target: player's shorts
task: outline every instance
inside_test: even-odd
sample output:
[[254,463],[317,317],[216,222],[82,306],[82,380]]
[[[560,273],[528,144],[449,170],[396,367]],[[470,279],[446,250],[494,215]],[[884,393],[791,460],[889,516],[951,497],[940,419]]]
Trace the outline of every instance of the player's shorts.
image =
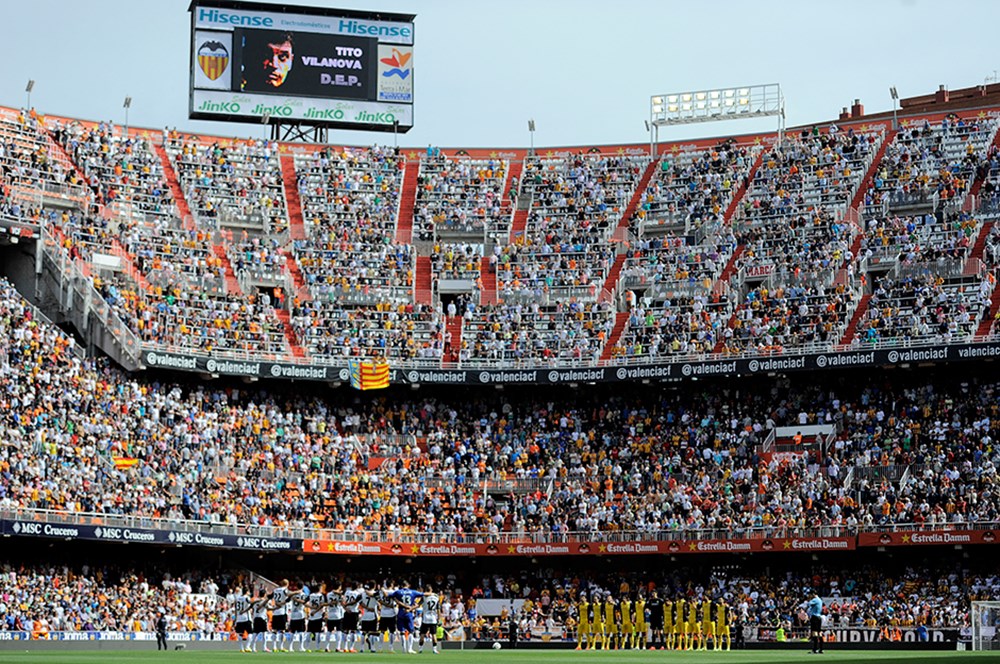
[[323,620],[311,620],[307,622],[307,632],[313,634],[318,634],[323,632]]
[[253,622],[253,634],[262,634],[267,632],[268,630],[267,620],[264,618],[255,618]]
[[438,623],[425,623],[427,622],[421,624],[420,631],[421,636],[431,635],[436,635],[437,631]]
[[412,613],[401,613],[396,615],[396,626],[399,632],[412,634],[415,632],[414,623],[414,619]]
[[642,622],[636,623],[635,630],[636,631],[640,633],[644,633],[647,631],[647,627],[646,623]]
[[237,635],[241,635],[253,632],[253,624],[249,621],[241,621],[236,623],[235,628],[235,632]]
[[287,615],[272,615],[271,623],[271,627],[272,631],[277,632],[283,632],[286,630],[287,622]]
[[810,630],[813,632],[818,632],[822,630],[822,620],[821,616],[810,616]]
[[378,620],[378,630],[381,634],[387,632],[392,633],[396,632],[396,617],[382,617],[380,616]]
[[359,612],[345,612],[344,617],[342,620],[342,631],[347,632],[352,632],[357,631],[359,622]]
[[701,626],[701,630],[703,634],[715,634],[715,624],[712,622],[703,622]]
[[342,625],[343,619],[328,619],[326,622],[327,631],[331,633],[342,629]]
[[305,618],[298,618],[290,620],[289,631],[293,633],[301,633],[306,631],[306,622]]
[[360,624],[361,628],[361,632],[368,634],[373,634],[378,633],[378,621],[373,619],[374,620],[362,620]]

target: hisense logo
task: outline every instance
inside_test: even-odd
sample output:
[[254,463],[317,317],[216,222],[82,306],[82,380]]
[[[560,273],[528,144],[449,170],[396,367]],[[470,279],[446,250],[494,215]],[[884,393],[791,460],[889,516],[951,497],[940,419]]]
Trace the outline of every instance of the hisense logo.
[[366,36],[381,37],[398,37],[406,39],[412,38],[412,32],[410,28],[405,26],[391,26],[367,24],[353,19],[342,19],[339,23],[338,30],[343,33]]
[[199,8],[198,17],[198,22],[205,22],[237,26],[266,27],[272,27],[274,23],[273,19],[269,17],[253,16],[244,16],[226,13],[215,9],[203,8]]

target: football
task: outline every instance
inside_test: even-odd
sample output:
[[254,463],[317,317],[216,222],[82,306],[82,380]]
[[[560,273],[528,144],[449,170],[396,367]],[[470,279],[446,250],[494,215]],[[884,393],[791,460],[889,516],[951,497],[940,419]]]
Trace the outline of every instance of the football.
[[501,644],[499,642],[495,642],[491,645],[494,650],[498,650],[502,648]]

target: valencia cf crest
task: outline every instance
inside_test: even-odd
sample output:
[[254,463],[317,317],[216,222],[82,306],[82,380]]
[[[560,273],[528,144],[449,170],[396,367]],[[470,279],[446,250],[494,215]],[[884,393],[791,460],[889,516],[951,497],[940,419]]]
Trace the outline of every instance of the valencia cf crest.
[[217,41],[206,41],[199,46],[198,53],[198,59],[199,65],[204,74],[211,80],[218,80],[227,70],[230,59],[229,54],[225,46],[221,43]]

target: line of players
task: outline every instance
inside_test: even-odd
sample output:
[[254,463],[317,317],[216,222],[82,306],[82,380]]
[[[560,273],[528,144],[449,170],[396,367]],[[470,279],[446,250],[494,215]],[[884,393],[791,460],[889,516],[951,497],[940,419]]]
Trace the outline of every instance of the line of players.
[[707,600],[661,599],[654,590],[648,598],[639,593],[634,602],[627,596],[616,601],[610,593],[595,593],[589,598],[582,592],[577,603],[577,649],[629,649],[708,650],[708,642],[712,641],[712,651],[731,650],[730,622],[731,611],[724,601]]
[[[387,584],[378,587],[373,580],[366,583],[322,583],[314,591],[304,584],[293,590],[285,579],[269,593],[260,588],[252,598],[241,588],[234,588],[228,599],[233,615],[241,652],[256,652],[259,645],[263,651],[294,652],[297,644],[300,652],[317,650],[343,652],[376,651],[385,647],[394,652],[398,642],[403,653],[416,654],[415,639],[419,635],[419,648],[423,651],[424,645],[429,644],[435,654],[440,652],[438,646],[441,599],[428,584],[423,592],[413,589],[404,580],[398,588]],[[383,641],[383,634],[388,634],[388,641]]]

